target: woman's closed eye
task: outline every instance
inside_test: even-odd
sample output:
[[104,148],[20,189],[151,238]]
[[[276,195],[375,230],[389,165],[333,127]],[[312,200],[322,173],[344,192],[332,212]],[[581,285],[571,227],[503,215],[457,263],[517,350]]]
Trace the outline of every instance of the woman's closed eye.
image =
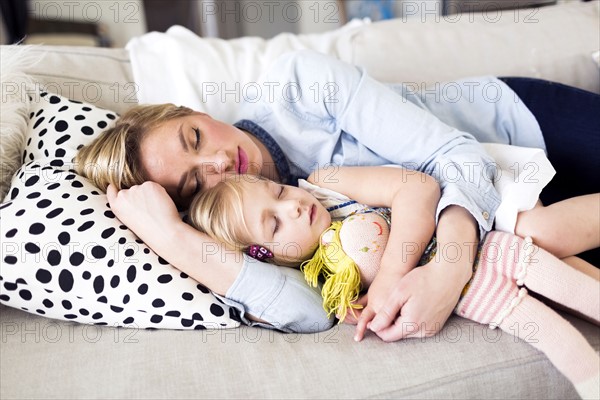
[[193,129],[195,133],[195,140],[194,149],[197,151],[200,145],[200,132],[199,128],[193,128]]
[[[193,190],[190,196],[194,196],[201,191],[201,182],[197,170],[194,174],[195,185]],[[200,140],[201,136],[199,128],[195,127],[196,128],[192,128],[195,134],[194,149],[197,150],[200,146]]]

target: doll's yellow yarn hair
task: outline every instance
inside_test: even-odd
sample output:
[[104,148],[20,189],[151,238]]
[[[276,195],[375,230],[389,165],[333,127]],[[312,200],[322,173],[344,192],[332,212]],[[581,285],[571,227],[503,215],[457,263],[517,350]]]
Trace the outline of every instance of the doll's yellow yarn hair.
[[[359,269],[355,262],[343,250],[339,234],[343,223],[337,220],[321,235],[318,248],[313,257],[302,264],[301,268],[308,283],[313,287],[318,286],[319,277],[324,277],[324,283],[322,288],[323,306],[329,315],[337,313],[340,323],[344,320],[349,309],[362,307],[351,303],[358,299],[361,286]],[[333,236],[323,245],[323,238],[325,234]]]

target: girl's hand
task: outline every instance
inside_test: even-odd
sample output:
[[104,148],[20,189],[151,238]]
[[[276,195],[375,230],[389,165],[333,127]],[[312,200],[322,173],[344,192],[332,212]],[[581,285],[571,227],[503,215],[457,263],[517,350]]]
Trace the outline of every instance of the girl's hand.
[[113,185],[109,185],[107,192],[107,197],[112,210],[119,220],[143,240],[151,247],[153,241],[158,240],[167,233],[169,227],[181,222],[176,206],[163,187],[156,183],[152,182],[145,182],[145,183],[126,189],[118,191]]
[[[359,297],[357,301],[351,304],[361,305],[361,308],[355,308],[349,309],[343,322],[345,324],[356,325],[363,311],[367,304],[368,300],[368,295],[366,292],[363,296]],[[337,315],[335,316],[340,318]]]

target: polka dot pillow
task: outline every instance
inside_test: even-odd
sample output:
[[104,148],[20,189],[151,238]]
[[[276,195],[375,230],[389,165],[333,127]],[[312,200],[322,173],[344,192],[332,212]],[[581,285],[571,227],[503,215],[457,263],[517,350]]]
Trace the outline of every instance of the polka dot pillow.
[[0,208],[2,251],[0,278],[0,301],[5,305],[53,318],[102,325],[148,328],[194,329],[238,327],[240,323],[238,312],[224,304],[206,288],[168,264],[151,250],[114,216],[108,205],[106,196],[85,179],[74,172],[72,161],[78,149],[87,144],[105,128],[111,126],[117,117],[115,113],[48,93],[42,93],[30,103],[30,117],[22,166],[13,177],[9,193]]

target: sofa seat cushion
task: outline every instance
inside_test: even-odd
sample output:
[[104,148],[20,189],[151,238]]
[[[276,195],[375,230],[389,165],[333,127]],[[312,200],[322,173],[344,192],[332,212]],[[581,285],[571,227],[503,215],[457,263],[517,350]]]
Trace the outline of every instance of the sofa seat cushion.
[[[337,325],[329,331],[312,334],[286,334],[243,325],[239,329],[192,332],[123,330],[51,320],[0,306],[0,322],[2,327],[0,393],[1,398],[141,398],[222,399],[237,398],[260,399],[360,399],[400,398],[421,399],[577,399],[577,393],[567,379],[556,370],[546,357],[527,343],[499,330],[491,330],[485,326],[453,315],[443,330],[433,337],[385,343],[370,333],[360,344],[353,341],[353,326]],[[600,345],[600,328],[568,315],[564,315],[590,342],[596,350]],[[527,340],[536,340],[535,328],[514,326],[530,333]],[[36,374],[29,373],[35,364]]]

